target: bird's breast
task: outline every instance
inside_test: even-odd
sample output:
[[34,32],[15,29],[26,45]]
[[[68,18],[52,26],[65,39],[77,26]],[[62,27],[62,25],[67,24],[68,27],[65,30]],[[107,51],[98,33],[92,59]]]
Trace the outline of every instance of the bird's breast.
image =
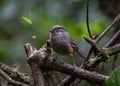
[[64,39],[63,37],[55,37],[55,38],[51,40],[51,45],[54,51],[58,53],[58,54],[67,55],[71,55],[69,54],[73,53],[73,48],[72,48],[70,43],[68,39]]

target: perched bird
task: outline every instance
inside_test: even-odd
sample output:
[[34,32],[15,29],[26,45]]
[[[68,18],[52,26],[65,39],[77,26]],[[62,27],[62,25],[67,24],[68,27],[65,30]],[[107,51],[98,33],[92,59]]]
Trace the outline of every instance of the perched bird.
[[55,27],[54,25],[50,31],[49,30],[50,34],[50,42],[51,46],[56,53],[63,55],[67,55],[72,56],[72,58],[75,66],[76,65],[75,62],[73,53],[74,54],[75,53],[80,54],[78,55],[84,58],[85,58],[79,51],[77,46],[75,42],[73,41],[68,32],[65,28],[65,27],[59,25],[55,25]]

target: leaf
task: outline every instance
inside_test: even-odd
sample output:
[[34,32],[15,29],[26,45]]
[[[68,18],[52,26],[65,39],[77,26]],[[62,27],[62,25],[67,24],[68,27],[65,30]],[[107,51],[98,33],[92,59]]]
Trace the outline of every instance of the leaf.
[[108,80],[106,82],[105,80],[104,86],[120,86],[120,67],[118,68],[114,71],[113,72],[110,76]]
[[32,21],[28,18],[23,16],[22,19],[26,21],[27,23],[32,24]]
[[36,36],[34,35],[32,35],[32,39],[36,39]]

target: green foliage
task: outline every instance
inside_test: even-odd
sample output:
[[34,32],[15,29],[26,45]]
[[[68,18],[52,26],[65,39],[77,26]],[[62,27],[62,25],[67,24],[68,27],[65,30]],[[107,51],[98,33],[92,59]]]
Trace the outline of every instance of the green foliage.
[[[94,35],[101,32],[105,29],[105,25],[103,21],[105,20],[101,18],[99,18],[95,20],[90,22],[90,24],[89,24],[92,35]],[[88,35],[87,27],[86,22],[81,22],[80,25],[82,27],[80,27],[82,31],[82,35]]]
[[113,72],[110,76],[108,80],[106,81],[105,82],[104,86],[120,86],[120,67],[118,68],[114,71]]

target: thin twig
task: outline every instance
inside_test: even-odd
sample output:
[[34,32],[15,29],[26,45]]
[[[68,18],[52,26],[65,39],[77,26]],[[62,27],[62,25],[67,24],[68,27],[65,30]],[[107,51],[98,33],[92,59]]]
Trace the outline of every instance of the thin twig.
[[89,0],[87,0],[87,4],[86,13],[86,21],[88,33],[91,39],[92,37],[89,25]]
[[95,48],[99,50],[98,46],[96,45],[96,41],[91,39],[92,38],[89,38],[85,36],[84,35],[84,39],[89,43]]
[[120,38],[120,28],[116,33],[108,42],[104,47],[109,47],[113,45],[120,40],[117,39]]
[[10,84],[20,86],[29,86],[31,85],[24,84],[24,83],[13,80],[10,76],[9,78],[9,74],[8,76],[4,71],[0,69],[0,75],[10,83]]
[[[89,0],[87,0],[87,4],[86,13],[86,21],[88,33],[90,38],[92,38],[92,37],[89,25]],[[93,47],[91,46],[88,54],[86,60],[87,61],[92,53],[92,51]]]
[[74,76],[67,76],[66,78],[62,80],[62,82],[58,85],[61,86],[68,86],[72,83],[70,82],[74,82],[76,79],[76,77]]

